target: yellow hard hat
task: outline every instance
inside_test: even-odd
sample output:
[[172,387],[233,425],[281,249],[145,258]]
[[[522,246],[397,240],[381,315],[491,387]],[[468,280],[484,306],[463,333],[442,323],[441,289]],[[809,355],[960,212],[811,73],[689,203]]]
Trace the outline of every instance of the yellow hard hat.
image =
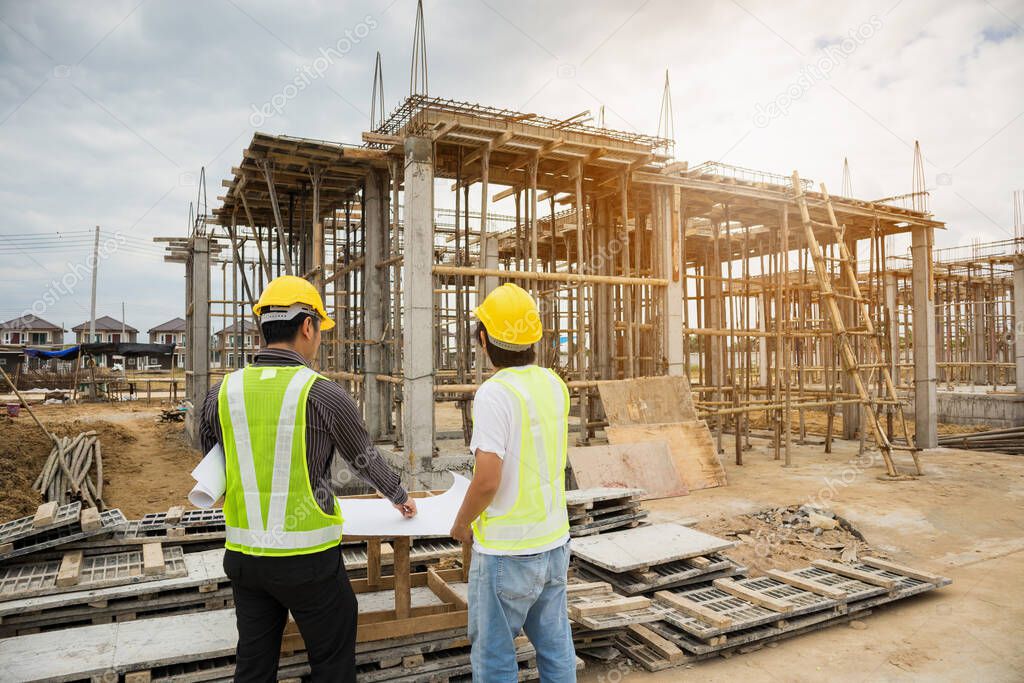
[[483,323],[491,342],[500,348],[511,351],[519,351],[526,350],[542,338],[543,329],[538,308],[532,296],[522,288],[512,283],[505,283],[492,291],[474,311],[474,315]]
[[329,318],[319,293],[313,285],[302,277],[284,275],[274,279],[267,284],[253,310],[262,322],[270,320],[289,320],[299,313],[316,313],[321,321],[320,330],[325,331],[335,328],[335,322]]

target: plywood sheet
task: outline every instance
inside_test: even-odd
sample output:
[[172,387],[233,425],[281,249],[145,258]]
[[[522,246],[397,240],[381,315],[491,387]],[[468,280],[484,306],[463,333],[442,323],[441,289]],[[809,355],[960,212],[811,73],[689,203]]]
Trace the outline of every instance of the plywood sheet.
[[672,523],[662,523],[571,540],[571,552],[578,557],[597,566],[619,573],[637,569],[643,569],[670,562],[708,554],[732,547],[733,543],[693,529]]
[[617,426],[607,426],[606,431],[609,442],[613,444],[621,444],[641,442],[663,442],[667,444],[677,471],[690,491],[720,486],[727,484],[725,471],[717,452],[711,433],[704,421],[661,424]]
[[645,442],[569,448],[567,455],[579,488],[606,487],[638,487],[646,492],[638,498],[646,500],[686,495],[689,491],[676,466],[667,442]]
[[598,383],[598,387],[609,425],[625,425],[688,422],[696,420],[689,381],[685,376],[662,376],[611,381]]

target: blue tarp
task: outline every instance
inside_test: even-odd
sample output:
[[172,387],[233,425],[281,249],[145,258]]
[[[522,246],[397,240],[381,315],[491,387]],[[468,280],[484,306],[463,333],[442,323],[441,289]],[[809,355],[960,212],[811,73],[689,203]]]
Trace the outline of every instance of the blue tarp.
[[79,357],[81,349],[80,345],[67,348],[57,351],[53,351],[38,349],[27,348],[23,351],[26,356],[48,359],[57,358],[55,359],[72,360]]

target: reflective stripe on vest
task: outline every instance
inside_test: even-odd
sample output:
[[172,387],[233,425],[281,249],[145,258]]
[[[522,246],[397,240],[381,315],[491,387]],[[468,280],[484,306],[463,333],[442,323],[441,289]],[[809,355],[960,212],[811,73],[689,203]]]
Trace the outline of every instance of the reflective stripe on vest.
[[218,407],[225,448],[227,489],[225,496],[226,547],[244,553],[258,555],[294,555],[315,552],[337,545],[341,540],[342,518],[336,506],[334,515],[325,514],[316,501],[309,478],[305,449],[306,405],[309,390],[318,375],[305,366],[252,367],[229,374],[222,383]]
[[498,382],[508,389],[519,402],[521,419],[518,478],[518,489],[515,502],[510,510],[502,515],[489,516],[486,511],[473,523],[475,540],[484,547],[496,550],[521,551],[543,546],[566,534],[569,528],[565,497],[565,466],[567,453],[569,396],[565,384],[552,371],[536,366],[523,368],[506,368],[495,374],[489,381]]

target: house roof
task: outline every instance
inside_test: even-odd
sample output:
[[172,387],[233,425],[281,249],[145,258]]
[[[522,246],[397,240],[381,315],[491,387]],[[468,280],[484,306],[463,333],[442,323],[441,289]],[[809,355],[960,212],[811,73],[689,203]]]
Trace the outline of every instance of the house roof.
[[182,332],[186,331],[186,323],[184,319],[180,317],[176,317],[148,330],[149,335],[155,332]]
[[257,332],[258,330],[257,326],[249,319],[243,319],[241,327],[237,322],[227,326],[215,333],[217,335],[228,333],[233,333],[238,332],[240,326],[243,333],[248,333]]
[[39,330],[43,329],[52,330],[63,331],[61,327],[40,318],[30,313],[25,315],[0,323],[0,329],[21,330]]
[[[124,330],[129,333],[138,333],[137,329],[120,321],[108,316],[103,316],[96,319],[95,329],[98,331],[120,332],[123,326]],[[88,332],[90,327],[89,321],[85,321],[71,329],[75,332]]]

